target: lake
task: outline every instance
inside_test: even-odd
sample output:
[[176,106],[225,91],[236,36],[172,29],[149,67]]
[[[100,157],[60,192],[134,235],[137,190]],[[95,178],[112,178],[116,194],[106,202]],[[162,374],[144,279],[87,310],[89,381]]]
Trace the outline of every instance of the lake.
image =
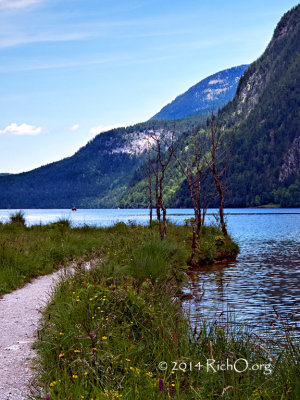
[[[226,216],[229,232],[239,245],[241,250],[236,262],[225,265],[210,266],[193,273],[188,291],[193,294],[193,299],[185,302],[184,306],[189,312],[192,324],[196,324],[199,319],[203,317],[211,320],[227,318],[229,312],[234,311],[234,317],[237,322],[244,322],[251,325],[261,334],[269,333],[274,334],[279,330],[284,321],[288,320],[289,325],[295,324],[297,330],[300,320],[300,209],[226,209]],[[86,210],[82,209],[75,212],[68,210],[24,210],[27,225],[55,222],[60,218],[69,218],[74,226],[79,226],[84,224],[102,226],[108,226],[121,221],[126,222],[131,221],[141,224],[148,223],[148,210],[142,209]],[[172,222],[183,224],[185,219],[192,216],[192,209],[168,209],[167,216]],[[0,222],[7,222],[9,215],[15,210],[0,210]],[[217,212],[216,208],[208,211],[208,221],[215,222],[213,214]]]

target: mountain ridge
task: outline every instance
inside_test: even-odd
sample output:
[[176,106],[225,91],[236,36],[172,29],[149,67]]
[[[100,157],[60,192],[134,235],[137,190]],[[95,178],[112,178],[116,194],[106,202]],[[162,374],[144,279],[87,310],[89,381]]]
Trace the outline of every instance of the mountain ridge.
[[[271,41],[262,56],[246,69],[239,82],[235,96],[222,109],[220,113],[225,128],[229,130],[235,129],[235,139],[233,144],[231,162],[227,171],[228,190],[226,196],[226,206],[239,207],[258,206],[270,203],[275,203],[285,207],[300,207],[300,184],[299,167],[300,135],[299,129],[300,109],[300,4],[283,16],[276,28]],[[144,207],[148,206],[144,172],[147,136],[153,131],[163,130],[167,132],[174,130],[174,121],[152,120],[126,128],[119,128],[99,134],[71,157],[36,169],[25,173],[6,176],[0,176],[0,208],[68,208],[75,206],[82,208]],[[171,207],[191,207],[185,183],[174,163],[168,172],[165,188],[166,206]],[[207,129],[205,116],[186,118],[175,121],[175,127],[179,145],[186,146],[192,138],[194,130]]]
[[[279,204],[284,207],[300,207],[300,126],[299,122],[300,116],[300,4],[292,9],[282,17],[275,30],[271,41],[263,54],[249,66],[240,79],[236,94],[232,100],[220,110],[219,114],[225,129],[235,131],[235,138],[233,143],[231,160],[227,172],[227,182],[226,207],[251,207],[272,203]],[[170,207],[191,207],[191,202],[187,193],[186,182],[180,178],[180,171],[176,170],[176,174],[171,173],[165,183],[165,195],[166,205]],[[139,203],[134,200],[138,191],[140,200],[143,185],[137,181],[132,181],[121,201],[123,207]],[[143,206],[148,205],[145,192]],[[189,142],[183,142],[184,147]],[[174,164],[172,168],[177,169]]]
[[215,111],[223,106],[234,97],[238,83],[240,78],[248,67],[249,66],[245,64],[238,66],[229,68],[213,74],[200,81],[191,87],[185,92],[179,95],[172,101],[161,109],[158,113],[153,116],[150,120],[167,119],[175,119],[209,114],[214,109]]

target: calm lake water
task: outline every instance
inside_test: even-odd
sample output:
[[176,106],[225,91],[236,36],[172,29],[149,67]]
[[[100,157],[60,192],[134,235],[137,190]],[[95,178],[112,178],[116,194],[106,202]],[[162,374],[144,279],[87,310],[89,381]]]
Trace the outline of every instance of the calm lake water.
[[[195,298],[184,303],[194,325],[202,316],[211,320],[227,318],[229,311],[234,310],[235,321],[249,323],[260,333],[264,332],[275,333],[286,317],[291,325],[291,318],[297,326],[300,322],[300,209],[226,209],[226,216],[230,233],[240,246],[241,251],[236,262],[225,266],[206,267],[193,274],[189,290]],[[74,226],[79,226],[84,224],[102,226],[107,226],[120,221],[132,221],[143,224],[148,222],[148,211],[143,209],[121,210],[79,210],[75,212],[67,210],[24,210],[27,224],[47,223],[56,221],[60,218],[69,218]],[[192,216],[192,209],[169,209],[167,215],[170,220],[179,224],[184,223],[184,219]],[[9,215],[15,210],[0,210],[0,222],[7,222]],[[217,210],[208,210],[208,220],[214,221],[213,213],[217,213]]]

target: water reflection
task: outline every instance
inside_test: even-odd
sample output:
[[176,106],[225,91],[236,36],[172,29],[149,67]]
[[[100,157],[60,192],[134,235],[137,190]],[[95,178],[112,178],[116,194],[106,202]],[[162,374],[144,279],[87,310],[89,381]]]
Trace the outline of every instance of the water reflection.
[[[250,234],[240,234],[238,240],[241,250],[237,262],[224,266],[209,266],[191,274],[190,279],[190,288],[185,290],[193,294],[193,299],[185,302],[185,306],[189,311],[191,321],[194,326],[203,318],[211,321],[218,320],[224,322],[228,317],[228,312],[234,312],[234,318],[236,322],[248,324],[260,335],[279,334],[284,324],[288,321],[289,326],[299,330],[300,316],[300,284],[299,276],[300,269],[299,232],[299,224],[294,225],[295,236],[293,240],[289,238],[285,240],[284,236],[290,236],[290,230],[286,231],[287,224],[282,224],[279,236],[275,234],[279,230],[273,231],[273,222],[269,221],[268,229],[263,232],[259,229],[260,237],[253,240]],[[265,225],[266,221],[256,221],[256,223]],[[233,236],[238,235],[236,231]]]

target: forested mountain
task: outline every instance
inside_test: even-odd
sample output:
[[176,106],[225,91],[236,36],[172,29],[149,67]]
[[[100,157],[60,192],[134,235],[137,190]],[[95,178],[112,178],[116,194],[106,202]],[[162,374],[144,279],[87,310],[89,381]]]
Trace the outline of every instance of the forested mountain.
[[[156,134],[167,133],[174,129],[173,121],[151,121],[124,128],[118,128],[99,134],[90,142],[71,157],[41,167],[25,173],[4,176],[0,176],[0,208],[69,208],[73,206],[84,208],[104,208],[117,207],[120,199],[125,191],[135,170],[144,162],[148,136],[152,134],[154,129]],[[203,122],[203,117],[176,121],[176,132],[177,136],[186,130],[191,130],[196,126],[200,126]]]
[[[228,130],[235,130],[235,138],[233,144],[231,159],[227,173],[227,186],[226,205],[235,207],[250,206],[256,206],[272,203],[287,207],[300,206],[300,72],[300,4],[286,13],[277,26],[272,39],[263,55],[248,68],[239,83],[235,97],[221,111],[223,126]],[[165,185],[165,197],[167,205],[173,207],[191,206],[186,183],[181,174],[174,161],[168,172]],[[140,174],[136,173],[121,202],[122,207],[141,205],[147,206],[146,190],[142,191],[146,184],[142,179],[141,167]],[[177,150],[184,155],[183,149],[192,140],[192,136],[182,138],[181,149]]]
[[221,71],[202,80],[187,91],[179,96],[169,104],[162,108],[162,110],[152,117],[151,120],[174,119],[189,117],[199,115],[205,115],[209,113],[213,110],[217,110],[233,99],[241,76],[249,65],[240,65],[242,66],[235,67]]
[[234,142],[233,154],[228,173],[230,180],[230,189],[228,193],[228,200],[233,206],[266,204],[271,202],[280,204],[284,206],[300,206],[300,148],[299,144],[300,128],[300,4],[286,13],[277,26],[272,39],[263,55],[255,62],[249,68],[241,79],[234,99],[224,108],[224,113],[229,125],[234,123],[237,129],[236,138]]
[[[269,203],[300,207],[300,123],[300,4],[283,16],[276,29],[273,37],[265,52],[259,59],[249,66],[240,80],[234,98],[220,112],[223,126],[226,131],[235,133],[230,164],[227,173],[227,184],[226,205],[235,207],[264,205]],[[203,116],[172,121],[153,120],[126,128],[119,128],[98,135],[84,147],[71,157],[25,173],[5,176],[0,176],[0,208],[68,208],[75,206],[83,208],[114,207],[142,207],[148,205],[145,177],[146,150],[148,137],[155,131],[159,134],[168,134],[175,129],[178,155],[184,158],[184,150],[191,143],[195,130],[207,131],[207,117]],[[184,207],[191,206],[185,181],[174,159],[166,173],[165,190],[166,205],[170,207]],[[193,103],[185,115],[193,114],[195,108]]]

